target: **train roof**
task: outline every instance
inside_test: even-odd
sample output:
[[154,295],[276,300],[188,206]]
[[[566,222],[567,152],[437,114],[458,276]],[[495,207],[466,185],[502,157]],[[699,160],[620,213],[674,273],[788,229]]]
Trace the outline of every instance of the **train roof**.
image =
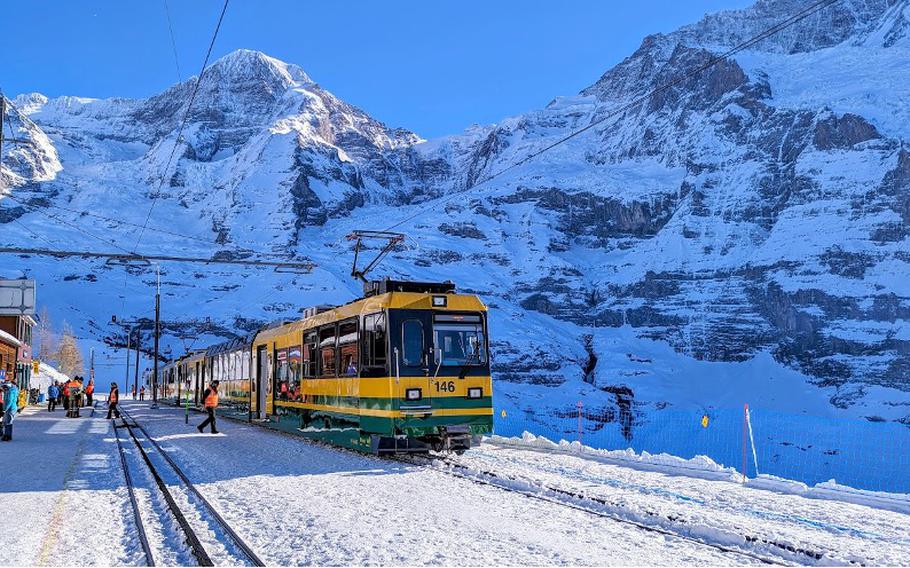
[[254,333],[216,344],[205,350],[206,357],[210,357],[219,354],[245,348],[250,349],[256,334]]
[[[385,309],[403,309],[453,311],[487,311],[486,307],[476,295],[451,293],[437,294],[418,292],[387,292],[387,293],[365,297],[309,317],[260,331],[253,340],[253,344],[261,344],[276,337],[299,332],[325,324],[379,311]],[[444,306],[433,305],[433,296],[444,296],[446,300]]]
[[203,358],[206,352],[206,349],[200,349],[189,352],[175,361],[176,364],[179,364],[193,360],[197,360]]

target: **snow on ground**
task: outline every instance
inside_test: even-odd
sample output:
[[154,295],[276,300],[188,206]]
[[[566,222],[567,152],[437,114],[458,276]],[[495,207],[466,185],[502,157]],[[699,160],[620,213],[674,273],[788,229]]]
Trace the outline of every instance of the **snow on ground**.
[[112,429],[103,416],[86,408],[80,419],[67,419],[62,409],[51,414],[41,407],[31,407],[24,410],[14,422],[14,440],[0,446],[0,491],[4,504],[4,513],[0,518],[0,565],[142,565],[142,552],[136,552],[135,530],[130,520],[129,503]]
[[[528,484],[572,491],[607,501],[612,511],[627,518],[655,524],[687,534],[728,542],[741,541],[745,537],[757,539],[756,549],[785,554],[777,544],[823,555],[819,562],[825,564],[856,563],[868,565],[902,565],[910,555],[910,540],[906,528],[909,517],[905,514],[849,503],[818,499],[786,492],[764,490],[734,482],[736,472],[686,462],[682,464],[697,471],[684,470],[668,456],[646,464],[629,460],[603,459],[594,452],[572,454],[526,440],[497,438],[457,459],[457,463],[475,470],[488,471],[518,479]],[[786,489],[783,483],[773,484],[765,480],[758,487]],[[810,559],[804,555],[793,555],[791,560],[803,562]]]
[[149,410],[144,404],[126,402],[134,417],[166,448],[203,493],[267,563],[279,564],[328,565],[349,564],[545,565],[554,564],[603,565],[644,564],[739,564],[756,562],[749,557],[729,554],[680,538],[645,531],[583,512],[453,477],[431,469],[394,462],[327,447],[244,424],[224,420],[219,426],[224,436],[199,435],[192,426],[202,418],[194,414],[186,426],[178,409]]
[[[192,413],[188,425],[177,408],[148,409],[148,404],[125,400],[124,405],[175,460],[209,500],[267,563],[284,565],[393,564],[499,565],[712,564],[749,564],[757,560],[677,536],[650,531],[575,509],[446,474],[443,464],[427,467],[391,461],[325,446],[239,422],[221,420],[221,435],[198,434],[194,427],[203,417]],[[616,459],[532,440],[494,438],[453,461],[470,473],[492,471],[525,491],[549,497],[548,487],[583,495],[583,505],[616,517],[717,544],[751,549],[763,556],[803,563],[901,564],[910,554],[906,514],[795,493],[782,482],[762,480],[761,487],[730,482],[736,475],[729,469],[667,458],[654,462]],[[0,461],[0,487],[15,513],[0,518],[0,565],[69,564],[135,565],[143,563],[111,425],[89,409],[77,420],[30,407],[17,420],[12,458]],[[173,522],[150,513],[155,492],[139,489],[139,499],[155,551],[165,548],[157,541],[174,540]],[[136,455],[126,455],[137,484],[152,487]],[[180,556],[159,554],[162,565],[182,561]],[[703,476],[676,466],[693,466]]]

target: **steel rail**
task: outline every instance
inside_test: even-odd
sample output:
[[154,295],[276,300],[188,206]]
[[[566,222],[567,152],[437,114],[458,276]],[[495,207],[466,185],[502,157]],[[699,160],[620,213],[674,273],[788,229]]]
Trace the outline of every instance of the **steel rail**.
[[[133,424],[142,434],[145,438],[165,460],[177,475],[189,491],[205,507],[207,511],[215,520],[254,566],[262,567],[267,566],[246,542],[240,537],[207,499],[201,493],[183,471],[157,441],[152,438],[141,424],[132,419]],[[130,415],[121,409],[125,417]]]
[[214,564],[198,537],[174,499],[173,495],[165,483],[126,419],[126,415],[121,412],[122,427],[128,431],[142,458],[166,502],[167,506],[186,538],[186,543],[190,546],[192,554],[196,559],[199,566],[212,567]]
[[[154,558],[148,541],[147,534],[139,509],[135,491],[135,487],[130,474],[125,454],[125,450],[121,441],[116,423],[113,426],[121,464],[136,525],[139,539],[146,559],[146,565],[150,567],[155,566]],[[96,410],[93,404],[92,413]]]

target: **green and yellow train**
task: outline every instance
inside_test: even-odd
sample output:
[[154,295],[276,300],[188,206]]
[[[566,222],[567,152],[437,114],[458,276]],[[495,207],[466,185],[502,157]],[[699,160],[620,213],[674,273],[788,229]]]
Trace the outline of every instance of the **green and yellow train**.
[[302,320],[274,323],[251,335],[193,352],[165,366],[161,386],[164,396],[179,404],[200,406],[203,389],[213,380],[218,380],[222,413],[259,422],[270,427],[369,452],[388,453],[436,450],[463,451],[492,429],[493,409],[486,307],[476,295],[457,294],[452,283],[421,283],[386,280],[369,285],[365,297],[339,307],[306,309]]

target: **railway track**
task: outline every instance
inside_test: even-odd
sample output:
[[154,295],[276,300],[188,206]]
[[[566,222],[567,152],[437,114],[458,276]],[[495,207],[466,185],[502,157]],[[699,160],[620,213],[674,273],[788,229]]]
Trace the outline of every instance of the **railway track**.
[[[659,526],[641,522],[608,512],[598,507],[612,507],[611,503],[599,498],[544,485],[535,485],[533,489],[523,489],[519,486],[527,483],[507,475],[490,471],[472,469],[449,458],[432,455],[428,457],[412,456],[397,456],[387,458],[406,464],[432,467],[434,471],[475,483],[490,486],[500,490],[519,494],[532,499],[539,500],[580,511],[596,516],[632,526],[643,531],[660,534],[710,547],[730,555],[755,560],[767,565],[792,565],[786,559],[779,557],[771,557],[743,549],[712,542]],[[753,537],[743,537],[745,541],[751,544],[761,544],[770,547],[781,547],[781,551],[793,556],[806,556],[807,561],[816,562],[822,558],[821,554],[802,550]],[[442,463],[446,467],[436,467],[437,463]]]
[[[166,506],[167,514],[172,518],[197,566],[215,566],[213,556],[222,564],[260,566],[266,565],[203,495],[162,447],[128,413],[121,410],[121,424],[114,423],[115,434],[131,505],[147,566],[156,566],[156,560],[137,495],[137,488],[158,492]],[[139,487],[131,473],[126,451],[120,433],[121,429],[127,433],[126,440],[132,440],[139,459],[145,466],[145,470],[154,481],[154,487]],[[212,534],[222,548],[215,555],[210,550],[213,544]],[[169,544],[164,542],[157,548],[174,548]],[[201,540],[200,533],[208,537]]]

